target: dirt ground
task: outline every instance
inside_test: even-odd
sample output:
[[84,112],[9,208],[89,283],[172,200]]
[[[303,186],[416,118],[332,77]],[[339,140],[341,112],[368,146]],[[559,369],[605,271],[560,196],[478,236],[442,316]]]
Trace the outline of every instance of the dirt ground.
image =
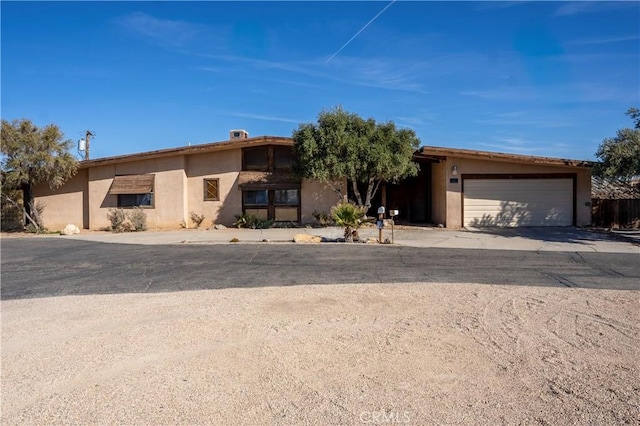
[[378,284],[230,289],[173,293],[67,297],[2,301],[2,424],[319,424],[638,424],[640,420],[640,292],[462,284]]

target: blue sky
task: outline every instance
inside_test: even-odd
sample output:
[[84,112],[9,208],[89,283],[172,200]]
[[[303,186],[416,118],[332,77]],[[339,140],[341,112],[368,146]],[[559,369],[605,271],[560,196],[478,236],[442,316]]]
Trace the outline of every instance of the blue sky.
[[424,145],[430,145],[591,160],[601,140],[632,123],[623,113],[631,106],[640,106],[640,2],[179,2],[1,2],[2,82],[1,105],[3,119],[29,118],[38,124],[57,123],[68,138],[78,140],[88,128],[97,134],[90,147],[93,158],[224,140],[230,129],[245,128],[251,136],[268,135],[290,136],[299,123],[315,121],[318,111],[338,105],[364,116],[414,129]]

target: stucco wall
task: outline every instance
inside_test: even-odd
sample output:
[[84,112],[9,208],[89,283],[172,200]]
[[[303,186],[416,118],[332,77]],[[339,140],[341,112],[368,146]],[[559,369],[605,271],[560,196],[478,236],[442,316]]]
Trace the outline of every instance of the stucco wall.
[[44,226],[50,230],[61,230],[68,224],[73,224],[81,228],[88,228],[88,215],[83,214],[89,211],[82,206],[89,201],[85,197],[87,185],[87,169],[81,169],[75,176],[70,179],[61,187],[55,190],[51,190],[47,184],[37,185],[33,190],[36,202],[43,202],[45,205],[43,216]]
[[[238,177],[242,164],[242,154],[240,149],[187,156],[187,162],[186,173],[188,190],[186,199],[188,207],[188,213],[193,212],[206,217],[202,227],[209,227],[213,222],[231,226],[235,220],[235,215],[242,215],[242,193],[238,187]],[[204,201],[204,182],[205,178],[218,178],[220,201]],[[190,222],[188,226],[194,226]]]
[[[316,221],[313,215],[314,211],[330,214],[331,208],[340,201],[339,195],[329,186],[318,181],[305,180],[302,181],[301,190],[301,223],[315,223]],[[345,181],[342,185],[341,189],[345,195],[347,190]]]
[[99,229],[110,225],[107,216],[109,208],[117,208],[117,195],[108,194],[113,178],[117,175],[142,174],[155,173],[154,192],[154,206],[150,208],[144,208],[149,229],[167,229],[178,228],[183,220],[187,220],[184,201],[187,185],[184,170],[184,155],[159,159],[145,160],[104,166],[92,167],[89,171],[89,207],[90,229]]
[[[589,169],[570,167],[516,163],[498,161],[478,160],[463,158],[447,157],[447,160],[441,163],[446,173],[445,183],[446,191],[446,228],[460,228],[462,224],[462,174],[517,174],[540,173],[577,173],[576,206],[577,226],[590,226],[591,218],[591,207],[586,204],[591,202],[591,182]],[[458,176],[451,175],[451,171],[454,165],[457,166]],[[458,183],[451,183],[450,178],[458,177]],[[436,189],[436,183],[434,179],[434,192]]]

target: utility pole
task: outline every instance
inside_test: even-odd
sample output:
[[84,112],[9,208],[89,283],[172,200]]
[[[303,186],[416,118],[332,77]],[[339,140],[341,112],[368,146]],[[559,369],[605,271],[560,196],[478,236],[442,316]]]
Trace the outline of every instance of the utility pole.
[[88,129],[86,132],[85,139],[86,143],[85,150],[85,160],[89,160],[90,152],[90,137],[96,136],[90,131]]

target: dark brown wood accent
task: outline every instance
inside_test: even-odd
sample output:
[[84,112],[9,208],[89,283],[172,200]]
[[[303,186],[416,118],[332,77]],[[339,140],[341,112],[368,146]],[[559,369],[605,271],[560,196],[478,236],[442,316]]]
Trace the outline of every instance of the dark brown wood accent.
[[115,176],[108,193],[116,195],[121,194],[145,194],[153,192],[155,174],[147,174],[145,175],[127,175]]
[[239,189],[244,190],[284,189],[300,189],[301,184],[301,180],[290,173],[252,172],[254,171],[244,171],[239,173],[238,184]]
[[[302,193],[300,185],[296,186],[290,186],[283,188],[245,188],[245,190],[267,190],[268,201],[266,205],[257,205],[245,204],[245,200],[244,193],[241,198],[242,202],[242,211],[244,215],[247,209],[263,209],[267,210],[267,215],[268,219],[273,220],[275,219],[275,209],[278,207],[297,207],[297,222],[301,222],[301,215]],[[275,191],[279,189],[290,190],[298,190],[298,205],[276,205],[275,200]]]
[[551,179],[572,178],[576,178],[576,173],[526,173],[524,174],[462,174],[461,176],[463,180],[466,179]]
[[617,229],[622,228],[631,228],[638,229],[640,226],[640,199],[592,199],[592,222],[594,226]]
[[205,178],[203,181],[204,197],[204,201],[219,201],[220,199],[219,194],[220,190],[219,185],[219,178]]
[[436,156],[468,158],[478,160],[487,160],[509,162],[514,163],[551,165],[586,168],[591,168],[596,163],[588,161],[546,157],[542,157],[525,155],[463,149],[428,146],[424,146],[414,153],[414,157],[438,157]]

